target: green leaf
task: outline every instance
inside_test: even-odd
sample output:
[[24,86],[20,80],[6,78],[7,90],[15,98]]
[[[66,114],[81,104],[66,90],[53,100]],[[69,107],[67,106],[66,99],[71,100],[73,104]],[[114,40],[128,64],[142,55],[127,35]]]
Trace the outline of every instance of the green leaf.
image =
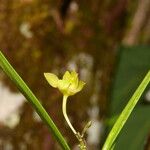
[[148,106],[143,106],[145,107],[138,106],[133,112],[133,113],[127,122],[121,133],[117,141],[116,147],[115,145],[115,150],[120,150],[121,147],[121,150],[143,150],[145,145],[145,143],[149,134],[150,128],[150,115],[149,117],[150,111],[150,107]]
[[115,123],[108,136],[102,150],[110,150],[114,143],[119,133],[123,127],[126,122],[128,118],[132,112],[139,99],[147,86],[149,84],[150,80],[150,70],[146,75],[142,82],[137,89],[131,98],[126,106],[123,110],[119,117]]
[[[109,123],[109,128],[113,127],[112,126],[112,121],[116,120],[125,106],[127,102],[134,92],[141,81],[144,75],[150,68],[150,47],[148,46],[137,46],[133,47],[120,47],[119,52],[120,52],[116,75],[115,76],[112,89],[111,100],[111,108],[109,121],[106,122]],[[146,138],[148,135],[150,127],[150,121],[149,117],[150,111],[150,106],[148,105],[143,104],[145,99],[144,94],[143,95],[140,99],[140,103],[135,108],[124,127],[120,133],[119,136],[115,142],[115,150],[139,150],[144,149],[144,145]],[[149,84],[147,88],[145,91],[145,94],[150,87],[150,85]]]
[[48,127],[52,134],[58,142],[62,148],[64,150],[70,150],[69,146],[68,145],[58,129],[48,114],[40,103],[39,101],[32,92],[26,84],[14,69],[7,60],[4,56],[0,50],[0,66],[6,74],[18,88],[23,95],[25,96],[28,101],[36,111],[38,113],[42,120]]

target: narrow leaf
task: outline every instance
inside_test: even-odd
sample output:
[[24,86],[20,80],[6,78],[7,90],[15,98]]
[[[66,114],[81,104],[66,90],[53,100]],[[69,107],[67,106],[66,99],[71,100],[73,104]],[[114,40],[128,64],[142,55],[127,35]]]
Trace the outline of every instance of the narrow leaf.
[[36,111],[39,115],[43,121],[48,127],[52,134],[56,139],[62,148],[64,150],[70,150],[70,149],[65,140],[54,123],[48,114],[40,103],[39,101],[32,92],[26,84],[14,69],[10,64],[0,50],[0,66],[6,74],[13,82],[24,96],[25,96],[28,101]]
[[110,132],[102,149],[103,150],[110,150],[116,139],[119,133],[125,124],[127,120],[132,112],[134,108],[141,96],[148,84],[149,84],[150,80],[150,70],[146,75],[145,77],[133,95],[124,109],[117,120]]

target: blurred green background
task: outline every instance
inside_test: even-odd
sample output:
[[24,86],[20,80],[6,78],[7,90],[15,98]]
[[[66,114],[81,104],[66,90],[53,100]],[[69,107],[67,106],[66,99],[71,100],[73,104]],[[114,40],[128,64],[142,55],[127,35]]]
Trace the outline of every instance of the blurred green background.
[[[93,124],[87,134],[87,144],[89,150],[96,150],[100,149],[115,119],[121,111],[136,88],[150,67],[150,0],[94,0],[96,1],[88,0],[14,0],[0,0],[0,48],[17,71],[39,99],[63,134],[73,150],[77,150],[77,143],[76,139],[67,125],[63,117],[61,110],[62,96],[59,92],[48,85],[43,75],[44,72],[52,72],[61,77],[66,70],[76,70],[79,74],[80,78],[86,82],[86,86],[82,92],[70,98],[68,102],[68,113],[75,128],[81,131],[87,121],[92,120]],[[25,100],[8,78],[0,70],[0,150],[59,150],[60,148],[57,143],[51,136],[48,130],[31,107]],[[148,87],[137,107],[131,116],[123,131],[118,139],[115,149],[120,150],[150,150],[150,96]]]

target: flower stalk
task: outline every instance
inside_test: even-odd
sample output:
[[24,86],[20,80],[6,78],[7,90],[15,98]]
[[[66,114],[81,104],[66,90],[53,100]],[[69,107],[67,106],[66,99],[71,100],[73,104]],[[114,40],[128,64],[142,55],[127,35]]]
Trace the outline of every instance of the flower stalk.
[[51,73],[44,73],[44,75],[50,85],[55,88],[58,88],[63,95],[62,110],[64,117],[66,120],[66,121],[74,134],[78,140],[79,142],[79,146],[80,150],[86,150],[86,142],[84,138],[85,133],[90,126],[91,126],[91,122],[88,122],[85,126],[81,134],[75,130],[69,119],[68,115],[67,114],[67,110],[66,108],[68,97],[73,95],[81,91],[85,84],[84,82],[79,80],[78,78],[78,74],[74,71],[71,72],[71,73],[68,71],[66,71],[62,79],[57,79],[59,78],[55,75]]
[[68,117],[66,109],[67,101],[68,96],[64,95],[63,98],[62,108],[63,114],[69,126],[75,135],[77,134],[76,130],[75,130],[70,121]]
[[84,138],[84,135],[86,131],[90,126],[87,127],[87,125],[85,126],[82,132],[82,134],[81,134],[75,130],[69,119],[68,115],[67,114],[67,110],[66,112],[67,108],[66,110],[67,100],[68,96],[64,95],[63,98],[62,108],[63,114],[66,120],[66,121],[71,129],[78,140],[79,141],[79,145],[78,145],[80,149],[81,150],[86,150],[87,149],[86,146],[86,142]]

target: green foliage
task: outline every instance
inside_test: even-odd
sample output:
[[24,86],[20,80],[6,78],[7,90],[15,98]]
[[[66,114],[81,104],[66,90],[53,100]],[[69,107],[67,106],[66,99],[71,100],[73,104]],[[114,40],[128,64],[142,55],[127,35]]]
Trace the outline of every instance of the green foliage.
[[150,70],[145,77],[142,82],[137,89],[133,95],[124,109],[118,118],[109,134],[104,145],[103,150],[110,150],[113,146],[114,148],[114,142],[116,147],[116,145],[115,141],[118,135],[125,124],[127,120],[132,112],[137,103],[150,81]]
[[64,150],[70,150],[70,149],[65,140],[61,134],[52,120],[48,114],[40,103],[39,101],[32,92],[22,79],[14,69],[9,63],[0,50],[0,66],[6,74],[13,82],[24,96],[25,96],[28,101],[36,111],[39,115],[43,121],[48,127],[51,132],[58,142],[62,148]]
[[[143,74],[149,70],[150,66],[149,61],[150,57],[150,53],[148,47],[137,47],[133,48],[126,48],[128,49],[121,48],[122,50],[121,58],[120,62],[118,66],[118,71],[116,77],[117,78],[114,83],[114,89],[112,93],[112,104],[111,117],[113,121],[116,116],[120,115],[118,118],[109,134],[103,147],[103,150],[118,149],[138,150],[143,149],[144,141],[149,130],[150,125],[150,121],[148,116],[150,112],[150,107],[145,105],[139,104],[137,108],[133,112],[133,109],[139,100],[150,81],[150,70],[147,74],[135,92],[132,97],[131,95],[139,83],[139,81],[143,78]],[[63,137],[50,117],[42,106],[39,101],[21,78],[9,63],[2,53],[0,51],[0,66],[3,70],[16,85],[40,116],[43,121],[47,125],[51,132],[64,150],[68,150],[70,149]],[[126,102],[125,100],[129,98],[131,97],[127,105],[125,106]],[[121,133],[120,132],[127,121],[127,123],[125,127]],[[132,111],[133,113],[128,121],[128,119]],[[124,109],[121,114],[120,113],[123,107]],[[118,137],[119,133],[120,134],[119,138]],[[118,140],[116,141],[117,137]],[[144,99],[144,97],[141,98]]]
[[[120,55],[119,59],[120,59],[118,66],[117,71],[115,78],[114,83],[112,90],[111,112],[110,114],[112,119],[119,115],[121,111],[125,106],[128,100],[142,79],[144,75],[149,70],[150,66],[150,47],[146,46],[137,46],[135,47],[121,47],[120,50]],[[144,148],[144,143],[146,140],[150,127],[150,121],[149,117],[150,111],[150,106],[146,105],[145,102],[145,96],[144,96],[147,91],[149,87],[149,84],[148,87],[143,95],[140,100],[140,102],[137,106],[133,112],[133,113],[127,122],[125,126],[121,132],[119,137],[117,141],[116,140],[115,150],[121,150],[119,149],[126,150],[140,150]]]

